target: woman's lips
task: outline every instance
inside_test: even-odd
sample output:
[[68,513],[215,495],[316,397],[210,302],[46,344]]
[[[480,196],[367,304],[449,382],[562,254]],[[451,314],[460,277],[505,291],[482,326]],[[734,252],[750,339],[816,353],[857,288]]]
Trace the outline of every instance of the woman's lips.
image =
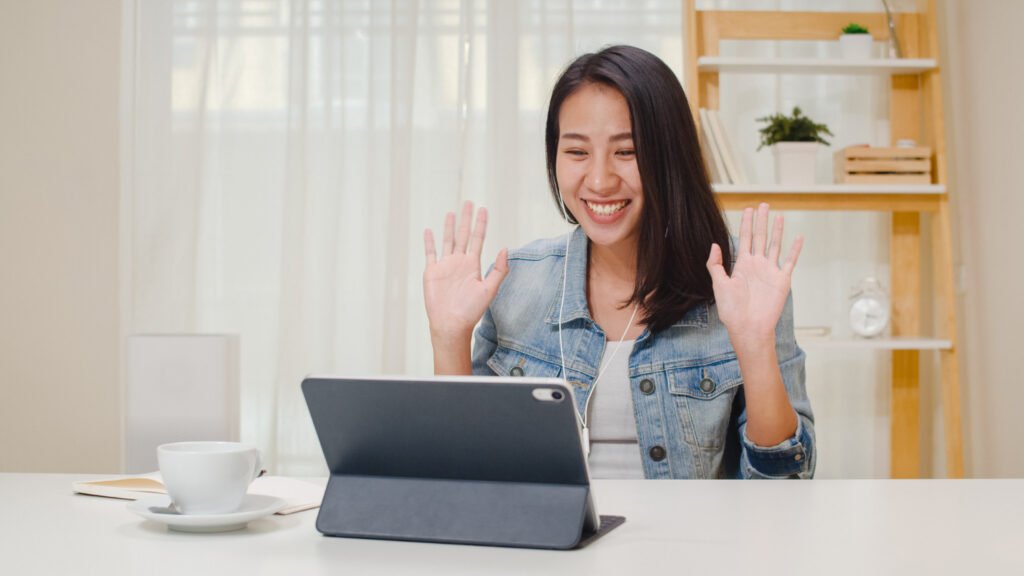
[[621,218],[630,202],[629,200],[623,200],[599,202],[583,200],[585,206],[589,217],[596,222],[601,223],[611,223]]

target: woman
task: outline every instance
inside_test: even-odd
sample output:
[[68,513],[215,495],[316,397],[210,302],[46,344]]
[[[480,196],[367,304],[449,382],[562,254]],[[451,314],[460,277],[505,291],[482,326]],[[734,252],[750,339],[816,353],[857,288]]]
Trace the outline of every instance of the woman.
[[568,221],[579,226],[565,238],[537,241],[513,252],[501,250],[489,275],[481,278],[479,262],[488,216],[481,207],[471,227],[472,204],[465,204],[457,228],[454,214],[447,214],[440,257],[429,229],[424,234],[427,262],[423,285],[437,374],[563,377],[573,386],[594,477],[645,478],[811,478],[815,467],[813,416],[804,385],[804,355],[794,341],[790,281],[803,241],[798,237],[780,268],[783,219],[776,215],[769,243],[767,205],[744,211],[738,244],[733,246],[705,170],[687,100],[675,75],[656,56],[635,47],[616,46],[575,59],[555,85],[549,106],[546,134],[548,176],[554,199]]

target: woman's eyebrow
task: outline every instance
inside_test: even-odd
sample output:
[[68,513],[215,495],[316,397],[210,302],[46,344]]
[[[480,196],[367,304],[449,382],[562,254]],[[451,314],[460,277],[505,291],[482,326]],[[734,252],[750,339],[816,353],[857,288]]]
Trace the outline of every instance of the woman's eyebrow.
[[[560,139],[573,139],[585,142],[589,142],[590,138],[583,134],[571,132],[561,134]],[[616,134],[610,137],[608,141],[614,142],[626,140],[632,140],[633,136],[632,132],[624,132],[622,133]]]

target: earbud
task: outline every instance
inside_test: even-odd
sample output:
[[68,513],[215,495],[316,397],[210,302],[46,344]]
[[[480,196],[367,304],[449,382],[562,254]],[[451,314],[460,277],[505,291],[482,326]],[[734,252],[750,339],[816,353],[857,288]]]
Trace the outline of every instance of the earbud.
[[[567,236],[565,252],[563,260],[563,278],[561,300],[559,308],[558,326],[558,330],[560,353],[560,357],[562,369],[563,379],[568,382],[564,351],[562,332],[562,318],[564,306],[566,287],[567,289],[567,273],[571,241],[574,231],[571,230]],[[567,212],[564,199],[559,192],[560,204],[564,219],[568,222]]]

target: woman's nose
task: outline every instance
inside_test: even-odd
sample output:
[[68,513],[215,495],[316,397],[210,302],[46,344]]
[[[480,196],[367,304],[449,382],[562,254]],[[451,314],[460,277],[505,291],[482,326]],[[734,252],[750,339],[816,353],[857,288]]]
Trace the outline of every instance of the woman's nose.
[[599,160],[592,163],[587,175],[586,182],[588,188],[592,191],[599,194],[613,192],[617,189],[619,182],[619,177],[611,168],[607,161]]

